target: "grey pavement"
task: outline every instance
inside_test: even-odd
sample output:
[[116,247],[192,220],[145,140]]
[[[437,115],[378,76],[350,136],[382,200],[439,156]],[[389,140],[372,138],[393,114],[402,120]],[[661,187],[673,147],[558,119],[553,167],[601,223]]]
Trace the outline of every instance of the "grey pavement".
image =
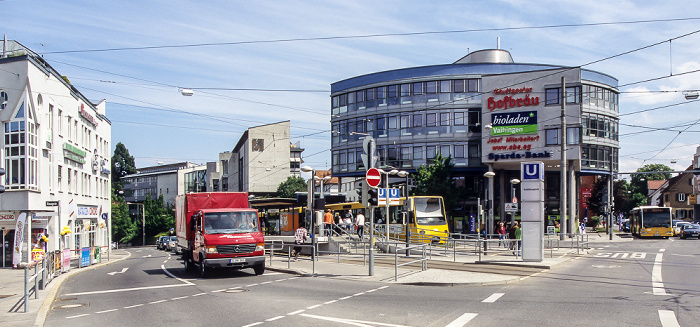
[[[514,267],[536,268],[546,270],[578,256],[587,255],[587,251],[561,247],[555,250],[545,249],[545,258],[540,262],[525,262],[511,254],[504,247],[502,253],[480,257],[474,254],[445,255],[433,252],[425,270],[412,266],[402,267],[395,271],[393,266],[375,265],[374,274],[370,277],[368,263],[363,263],[363,256],[344,255],[340,261],[336,255],[320,256],[314,264],[307,255],[300,257],[298,261],[288,262],[286,257],[274,256],[271,263],[268,256],[267,265],[268,270],[325,278],[333,278],[346,280],[433,286],[470,286],[514,283],[528,276],[508,273],[508,269]],[[101,263],[83,268],[75,268],[54,278],[44,290],[38,290],[38,300],[30,292],[28,312],[24,314],[24,307],[21,300],[24,292],[24,269],[0,269],[0,320],[3,326],[42,326],[63,281],[75,274],[125,259],[130,256],[129,249],[112,250],[109,261],[104,255]],[[593,233],[589,235],[590,248],[600,244],[631,241],[632,237],[615,235],[611,242],[608,235]],[[475,272],[440,268],[448,262],[469,265],[487,264],[493,272]],[[377,258],[389,259],[393,262],[393,255],[383,255],[378,253]]]

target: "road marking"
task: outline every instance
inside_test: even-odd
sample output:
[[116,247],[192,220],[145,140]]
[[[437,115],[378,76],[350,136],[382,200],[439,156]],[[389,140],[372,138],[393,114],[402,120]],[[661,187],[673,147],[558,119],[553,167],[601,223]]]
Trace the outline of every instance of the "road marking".
[[295,315],[301,313],[305,311],[304,309],[300,309],[302,310],[298,310],[293,312],[288,313],[287,315]]
[[359,296],[365,294],[365,292],[363,292],[359,293],[353,294],[353,296]]
[[315,305],[305,308],[309,310],[317,308],[321,306],[322,306],[322,304],[319,304]]
[[205,295],[208,293],[200,293],[192,295],[192,297],[201,296],[201,295]]
[[211,293],[216,293],[226,291],[229,289],[223,289],[219,290],[211,291]]
[[80,314],[82,315],[78,315],[66,317],[66,319],[71,319],[85,316],[89,316],[91,314]]
[[95,313],[97,314],[106,313],[116,311],[119,309],[111,309],[109,310],[99,311]]
[[446,326],[447,327],[460,327],[464,326],[472,319],[478,315],[479,314],[473,313],[465,313],[459,317]]
[[121,271],[117,271],[108,273],[108,275],[114,276],[116,274],[121,274],[126,272],[129,268],[127,266],[126,268],[122,268],[122,270]]
[[351,296],[344,296],[346,297],[339,298],[339,300],[343,300],[353,297]]
[[493,303],[498,300],[498,299],[504,295],[504,293],[495,293],[490,296],[482,301],[484,303]]
[[184,296],[180,297],[172,298],[171,301],[173,301],[187,298],[190,296]]
[[665,252],[665,248],[663,248],[658,251],[660,252]]
[[654,295],[667,295],[664,286],[662,278],[662,264],[663,254],[659,252],[656,256],[652,272],[652,287]]
[[123,289],[108,290],[98,291],[82,292],[65,294],[70,296],[83,295],[89,295],[100,294],[113,293],[133,291],[152,289],[169,288],[175,287],[190,286],[195,284],[178,284],[174,285],[168,285],[154,286],[142,287]]
[[350,319],[340,318],[328,317],[306,314],[301,314],[301,316],[322,320],[330,321],[335,322],[358,326],[377,326],[400,327],[408,327],[408,326],[384,323],[368,321]]
[[156,304],[168,301],[166,300],[161,300],[157,301],[153,301],[148,303],[149,304]]
[[257,322],[243,326],[241,327],[250,327],[258,325],[263,324],[263,322]]
[[263,275],[269,275],[267,276],[276,275],[280,275],[285,273],[279,272],[269,272],[271,273],[266,273]]
[[167,259],[163,261],[164,264],[167,263],[168,260]]
[[145,304],[138,304],[136,305],[124,307],[122,308],[127,309],[143,306]]
[[150,255],[143,256],[143,258],[148,258],[153,256],[149,254]]
[[337,300],[332,300],[330,301],[324,302],[324,305],[331,304],[339,301]]
[[277,320],[286,317],[284,316],[279,316],[271,318],[264,320],[268,322],[269,322]]
[[250,284],[243,287],[250,287],[260,285],[257,283],[253,284]]
[[169,276],[186,284],[191,285],[195,285],[195,284],[183,279],[177,277],[170,273],[164,266],[165,265],[161,265],[161,269]]
[[680,325],[677,320],[674,312],[669,310],[659,310],[658,313],[659,313],[659,317],[663,327],[680,327]]
[[269,284],[269,283],[273,283],[275,281],[266,281],[268,282],[264,282],[260,283],[260,285]]

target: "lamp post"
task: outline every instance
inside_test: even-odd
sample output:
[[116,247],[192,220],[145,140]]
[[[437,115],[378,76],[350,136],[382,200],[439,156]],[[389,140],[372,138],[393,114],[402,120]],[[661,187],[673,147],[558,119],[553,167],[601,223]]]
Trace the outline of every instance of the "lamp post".
[[[512,199],[516,199],[515,185],[519,184],[521,180],[514,178],[510,180],[511,188],[511,195]],[[512,218],[510,222],[512,225],[512,223],[515,219],[515,214],[516,212],[517,213],[517,209],[513,214]]]
[[[494,219],[493,214],[493,178],[496,174],[490,170],[482,175],[487,178],[488,182],[487,196],[486,197],[488,203],[487,207],[488,213],[488,219],[485,225],[484,231],[485,239],[488,239],[487,235],[489,231],[493,230]],[[484,245],[484,252],[487,253],[487,243],[485,240]]]
[[[325,206],[324,187],[324,182],[330,180],[332,176],[325,176],[322,178],[314,175],[316,174],[314,173],[313,179],[320,182],[320,189],[319,200],[323,200],[322,201]],[[330,236],[330,232],[325,231],[325,221],[324,223],[324,228],[323,233],[328,233]]]
[[307,183],[307,217],[310,217],[311,227],[312,249],[312,261],[315,262],[316,258],[315,254],[316,250],[316,243],[314,213],[313,205],[314,195],[314,182],[315,172],[313,168],[309,166],[304,166],[300,168],[302,172],[311,172],[312,176]]

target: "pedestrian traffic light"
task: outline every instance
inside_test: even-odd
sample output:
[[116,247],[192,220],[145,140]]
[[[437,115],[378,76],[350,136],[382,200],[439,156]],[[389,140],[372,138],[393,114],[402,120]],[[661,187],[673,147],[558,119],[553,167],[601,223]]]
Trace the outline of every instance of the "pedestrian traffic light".
[[0,168],[0,193],[4,193],[5,191],[5,187],[2,183],[2,176],[6,173],[4,168]]
[[378,206],[378,189],[374,188],[372,188],[368,190],[368,202],[369,206]]

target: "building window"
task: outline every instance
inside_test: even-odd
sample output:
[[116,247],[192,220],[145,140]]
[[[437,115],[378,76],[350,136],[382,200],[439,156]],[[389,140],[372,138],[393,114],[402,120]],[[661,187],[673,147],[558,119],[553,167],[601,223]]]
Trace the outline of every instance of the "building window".
[[559,129],[548,129],[546,130],[545,131],[545,138],[546,142],[545,145],[556,145],[560,144],[559,139],[558,132],[559,134]]
[[680,202],[684,202],[686,199],[686,194],[682,193],[677,193],[677,201]]
[[560,88],[550,88],[545,90],[545,105],[555,105],[560,104]]

